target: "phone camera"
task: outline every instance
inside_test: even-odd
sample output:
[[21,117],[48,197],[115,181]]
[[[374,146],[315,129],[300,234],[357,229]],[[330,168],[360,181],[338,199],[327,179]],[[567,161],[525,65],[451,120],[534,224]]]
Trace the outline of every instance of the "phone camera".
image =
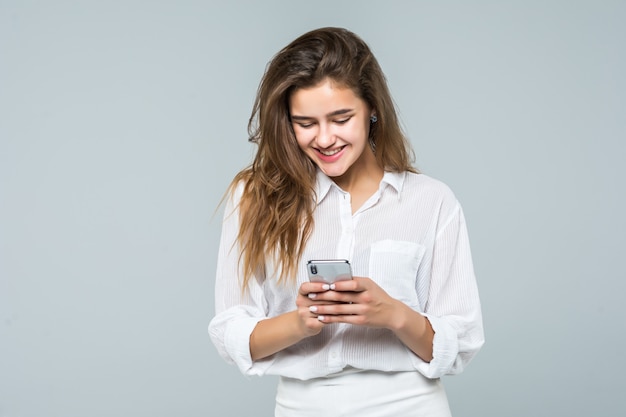
[[317,267],[315,265],[311,265],[310,268],[312,274],[316,275],[318,271],[317,272]]

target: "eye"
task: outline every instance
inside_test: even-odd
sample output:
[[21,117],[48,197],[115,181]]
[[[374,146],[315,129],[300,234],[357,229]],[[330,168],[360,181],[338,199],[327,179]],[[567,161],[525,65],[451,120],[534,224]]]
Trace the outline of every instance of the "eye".
[[342,125],[348,122],[352,117],[353,116],[351,116],[346,118],[335,120],[334,122],[337,124]]
[[315,124],[311,122],[297,122],[296,124],[300,127],[306,129],[310,128],[311,127]]

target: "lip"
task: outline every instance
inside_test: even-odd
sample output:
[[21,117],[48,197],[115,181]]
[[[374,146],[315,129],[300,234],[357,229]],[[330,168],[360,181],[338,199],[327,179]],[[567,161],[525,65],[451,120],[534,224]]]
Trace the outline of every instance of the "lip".
[[315,148],[315,151],[317,156],[322,162],[331,163],[336,161],[341,158],[343,154],[346,147],[346,145],[345,145],[341,147],[340,147],[338,152],[332,155],[326,155],[322,153],[319,149]]

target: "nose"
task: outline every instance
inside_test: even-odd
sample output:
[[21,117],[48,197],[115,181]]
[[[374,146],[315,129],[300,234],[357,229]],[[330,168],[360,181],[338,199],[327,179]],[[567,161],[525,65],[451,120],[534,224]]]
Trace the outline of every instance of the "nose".
[[316,143],[321,149],[330,148],[336,141],[336,137],[332,131],[331,127],[327,124],[324,123],[319,125],[319,129],[316,138]]

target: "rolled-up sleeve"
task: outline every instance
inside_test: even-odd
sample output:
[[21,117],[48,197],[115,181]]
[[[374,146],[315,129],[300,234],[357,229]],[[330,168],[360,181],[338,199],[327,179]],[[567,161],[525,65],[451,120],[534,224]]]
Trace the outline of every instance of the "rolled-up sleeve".
[[250,336],[258,322],[266,318],[268,307],[263,292],[261,277],[255,276],[251,278],[247,289],[243,292],[241,287],[242,279],[241,269],[239,260],[240,254],[237,238],[239,227],[239,218],[238,203],[243,189],[240,185],[226,202],[217,262],[215,293],[215,315],[208,327],[210,337],[218,352],[228,363],[235,364],[241,372],[247,375],[262,375],[272,362],[271,358],[252,362],[249,345]]
[[418,360],[414,363],[421,373],[430,378],[437,378],[447,374],[458,374],[465,368],[484,344],[484,335],[480,302],[470,249],[467,228],[461,207],[456,203],[450,212],[443,220],[437,232],[433,248],[429,292],[423,314],[429,319],[435,333],[433,344],[433,359],[428,363]]

